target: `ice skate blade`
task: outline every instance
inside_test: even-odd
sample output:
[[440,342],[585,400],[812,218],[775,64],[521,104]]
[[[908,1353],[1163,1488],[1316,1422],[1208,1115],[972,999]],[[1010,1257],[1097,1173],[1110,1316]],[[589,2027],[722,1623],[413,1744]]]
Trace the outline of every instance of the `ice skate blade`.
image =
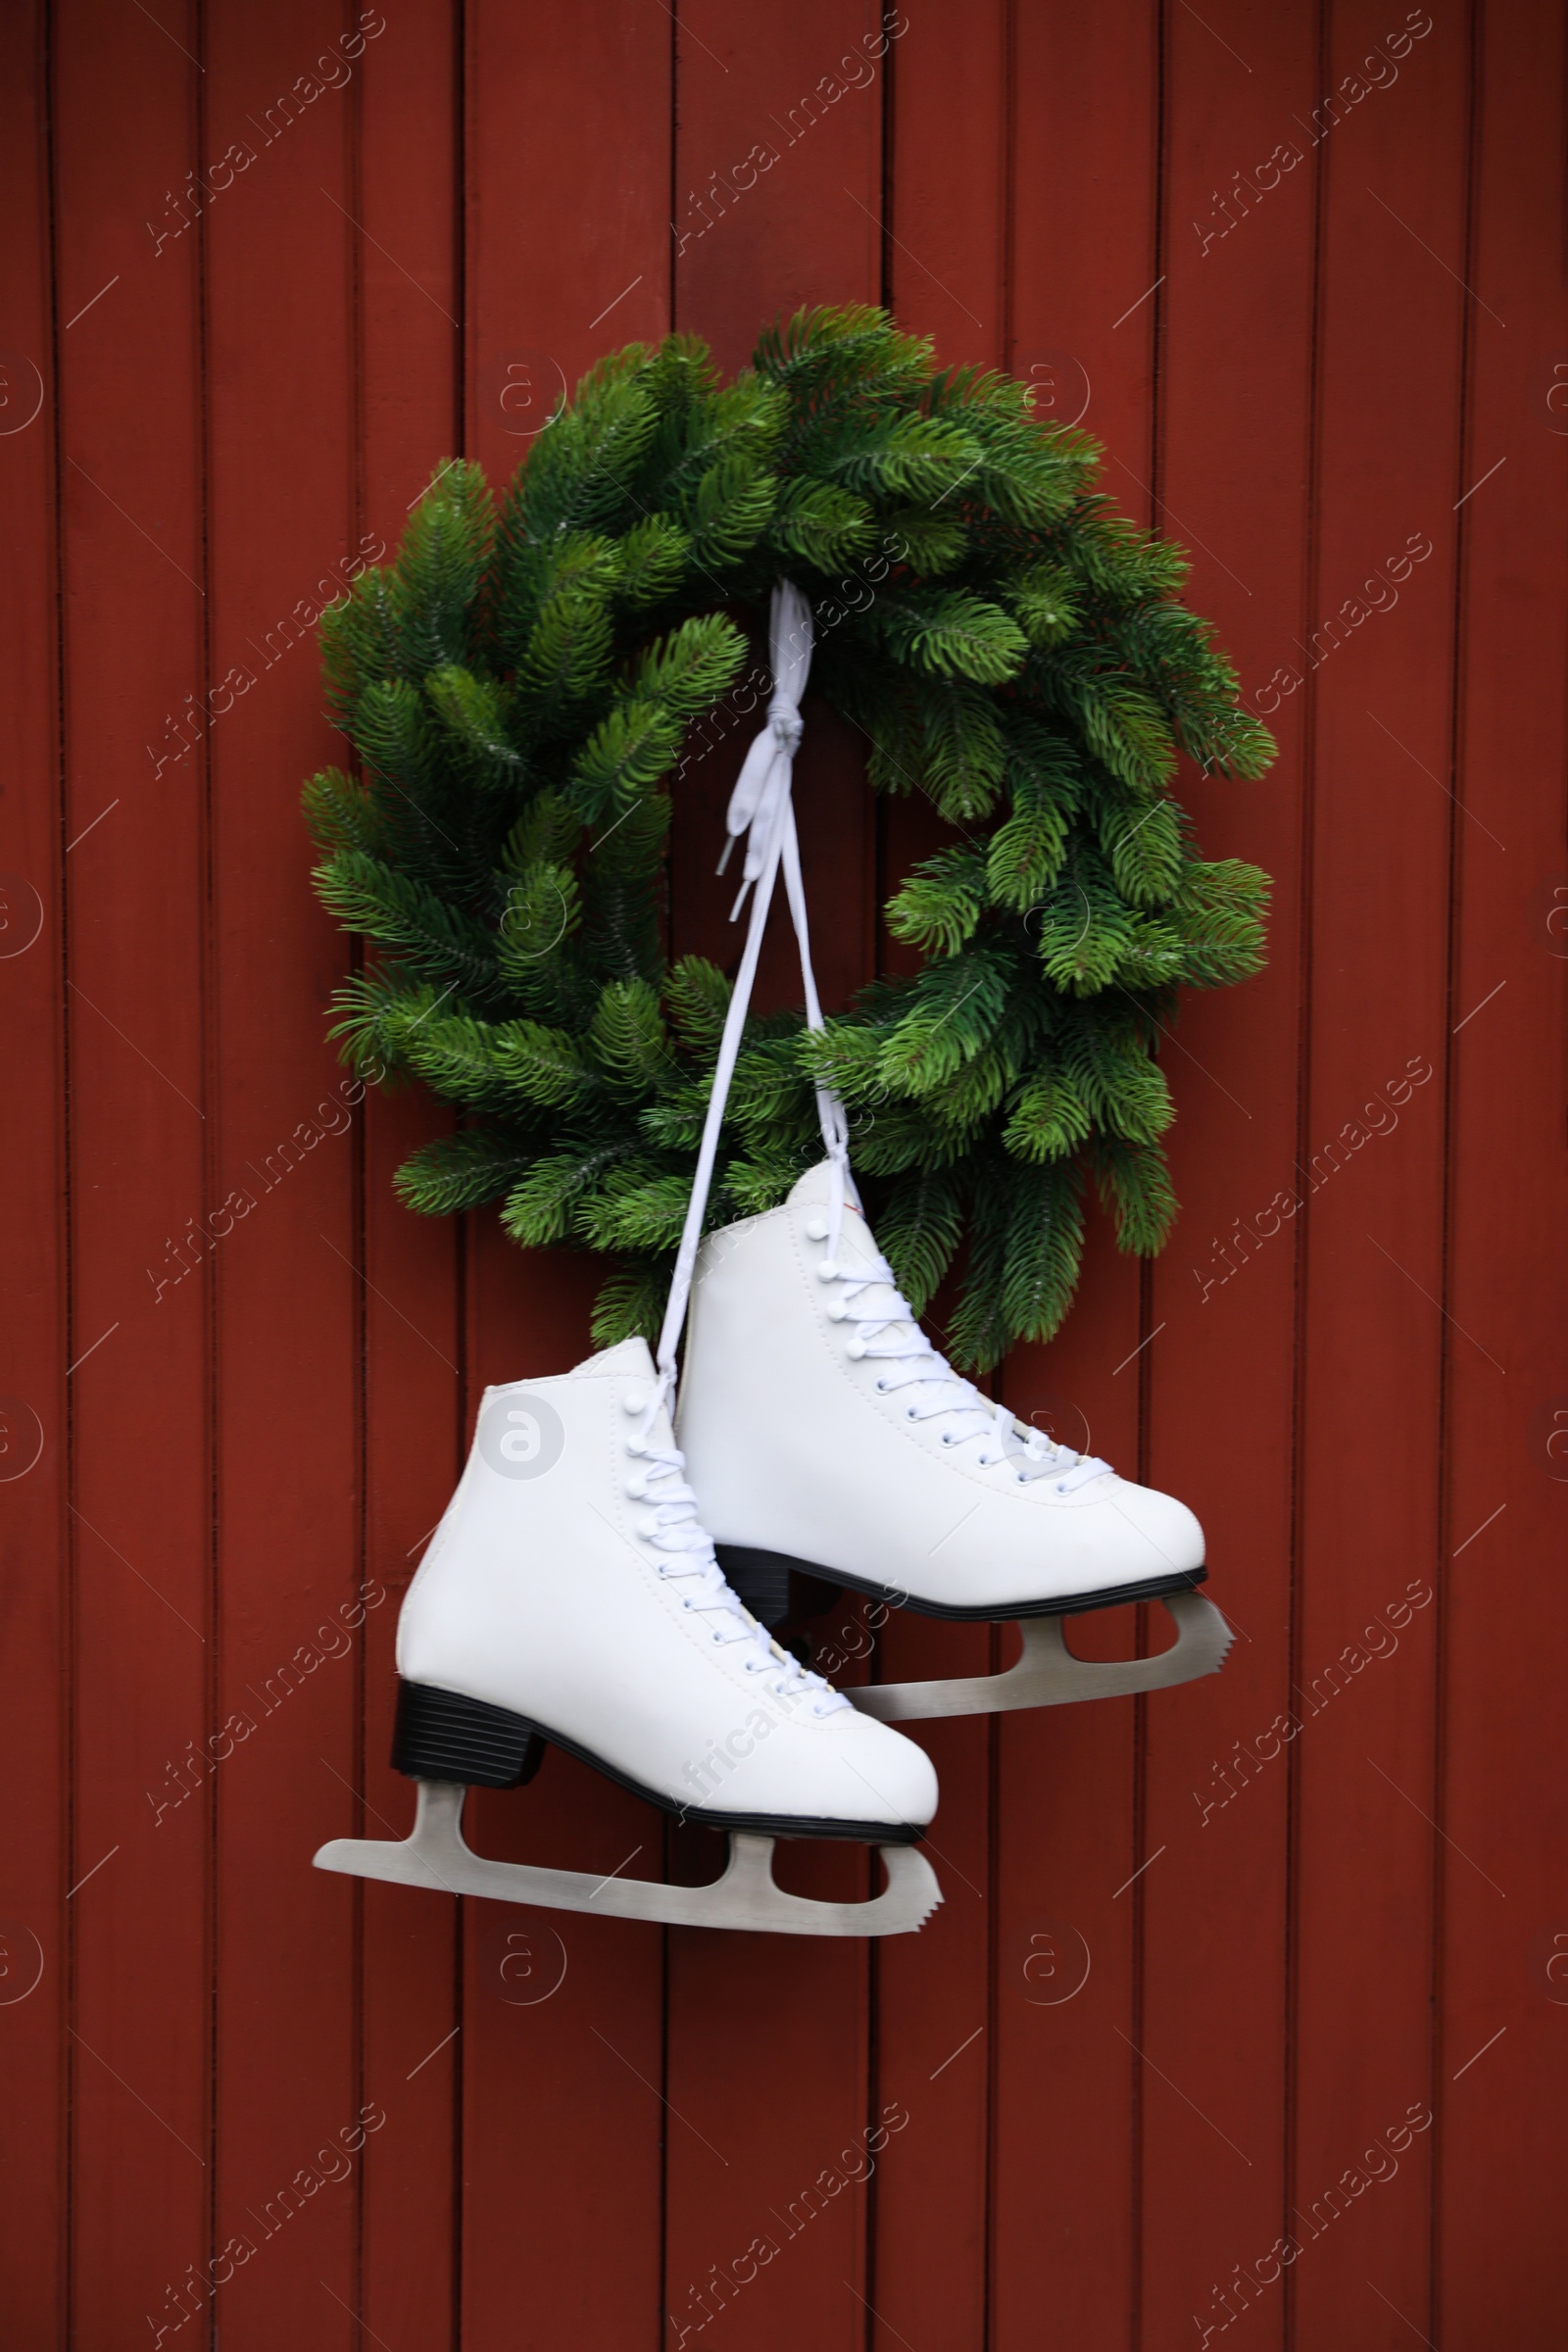
[[691,1887],[494,1861],[475,1855],[463,1838],[461,1818],[466,1788],[458,1784],[419,1781],[414,1832],[404,1840],[336,1839],[322,1846],[314,1857],[315,1867],[366,1878],[521,1904],[669,1924],[784,1934],[858,1937],[916,1932],[944,1897],[926,1858],[909,1845],[880,1847],[888,1884],[881,1894],[861,1903],[842,1903],[798,1897],[776,1886],[771,1871],[772,1838],[731,1832],[728,1864],[719,1879],[707,1886]]
[[1018,1661],[1003,1674],[934,1682],[865,1686],[844,1691],[859,1711],[884,1722],[997,1712],[1133,1694],[1167,1688],[1218,1671],[1232,1642],[1231,1631],[1215,1604],[1194,1591],[1162,1598],[1179,1631],[1176,1644],[1158,1656],[1107,1662],[1080,1660],[1066,1649],[1061,1616],[1021,1619],[1023,1649]]

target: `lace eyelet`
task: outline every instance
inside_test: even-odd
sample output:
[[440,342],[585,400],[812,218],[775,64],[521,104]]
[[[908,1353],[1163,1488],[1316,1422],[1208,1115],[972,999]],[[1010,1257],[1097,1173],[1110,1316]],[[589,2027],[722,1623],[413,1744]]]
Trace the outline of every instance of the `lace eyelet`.
[[862,1359],[866,1352],[866,1343],[857,1334],[848,1341],[846,1351],[850,1358],[857,1361]]
[[622,1409],[630,1417],[634,1417],[646,1411],[648,1402],[647,1395],[641,1387],[633,1387],[624,1392],[622,1398]]
[[805,1230],[808,1238],[815,1242],[825,1241],[828,1237],[829,1227],[826,1218],[818,1213],[814,1213],[807,1219]]
[[1057,1482],[1054,1490],[1058,1495],[1064,1494],[1066,1491],[1065,1482]]
[[625,1451],[635,1458],[642,1458],[649,1450],[647,1440],[634,1433],[625,1440]]
[[719,1630],[714,1629],[710,1636],[710,1640],[716,1644],[722,1642],[723,1636]]
[[1022,1485],[1027,1484],[1026,1475],[1022,1472],[1015,1473],[1015,1483]]
[[905,1417],[909,1421],[914,1422],[918,1417],[917,1412],[915,1407],[912,1405],[906,1409]]
[[942,1435],[941,1442],[944,1446],[950,1447],[956,1443],[951,1433],[945,1431]]
[[839,1268],[833,1259],[825,1259],[818,1264],[817,1273],[818,1279],[825,1283],[837,1280],[839,1276]]
[[889,1385],[886,1379],[879,1376],[874,1383],[876,1393],[886,1395],[889,1390]]

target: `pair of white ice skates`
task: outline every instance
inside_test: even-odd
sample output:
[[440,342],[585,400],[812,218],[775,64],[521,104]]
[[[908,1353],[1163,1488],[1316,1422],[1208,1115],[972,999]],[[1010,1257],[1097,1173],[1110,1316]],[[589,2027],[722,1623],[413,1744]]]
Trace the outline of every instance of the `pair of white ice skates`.
[[[633,1339],[558,1377],[487,1391],[465,1474],[407,1595],[398,1632],[399,1703],[393,1762],[420,1784],[415,1833],[403,1842],[336,1840],[315,1857],[322,1868],[523,1903],[696,1925],[862,1936],[917,1929],[942,1897],[929,1864],[913,1849],[937,1808],[937,1777],[923,1749],[890,1726],[911,1718],[994,1711],[1159,1689],[1218,1669],[1230,1641],[1223,1618],[1195,1589],[1204,1577],[1202,1532],[1186,1506],[1045,1440],[954,1372],[923,1336],[869,1232],[850,1176],[842,1106],[819,1094],[825,1156],[774,1210],[713,1234],[698,1249],[723,1110],[775,878],[782,869],[801,951],[808,1021],[820,1027],[788,784],[809,650],[809,608],[787,586],[774,599],[774,705],[731,802],[731,836],[750,830],[746,885],[758,884],[658,1358]],[[530,1778],[546,1742],[565,1749],[669,1813],[731,1833],[729,1868],[713,1886],[695,1888],[484,1861],[462,1840],[466,1787],[511,1788]],[[836,1690],[778,1644],[737,1594],[780,1586],[789,1568],[943,1619],[1023,1621],[1023,1655],[999,1676]],[[808,1900],[776,1887],[770,1842],[779,1836],[858,1839],[882,1848],[886,1889],[861,1904]],[[1102,1665],[1074,1659],[1061,1639],[1065,1615],[1157,1597],[1177,1620],[1178,1642],[1158,1656]],[[668,1409],[688,1296],[692,1313],[674,1437]]]
[[[466,1473],[408,1593],[399,1627],[396,1764],[420,1782],[418,1826],[405,1844],[339,1841],[318,1856],[323,1866],[517,1901],[722,1926],[867,1936],[918,1927],[941,1896],[929,1865],[911,1848],[937,1808],[937,1779],[925,1751],[891,1726],[910,1717],[990,1711],[1157,1688],[1218,1668],[1230,1638],[1218,1611],[1193,1590],[1204,1576],[1201,1529],[1185,1505],[1043,1440],[954,1373],[921,1335],[857,1208],[845,1201],[833,1235],[834,1166],[808,1172],[781,1208],[711,1236],[697,1263],[676,1444],[651,1354],[630,1340],[560,1377],[487,1391]],[[691,1888],[484,1862],[460,1840],[463,1787],[510,1788],[529,1777],[544,1741],[563,1747],[670,1813],[736,1834],[730,1869],[714,1887]],[[759,1572],[788,1566],[942,1618],[1024,1620],[1024,1655],[1007,1673],[974,1680],[835,1690],[773,1642],[725,1578],[757,1591]],[[774,1886],[765,1841],[779,1836],[864,1839],[884,1847],[888,1887],[861,1905],[807,1901]],[[1174,1648],[1123,1664],[1085,1664],[1062,1645],[1063,1615],[1147,1597],[1163,1599],[1180,1628]]]

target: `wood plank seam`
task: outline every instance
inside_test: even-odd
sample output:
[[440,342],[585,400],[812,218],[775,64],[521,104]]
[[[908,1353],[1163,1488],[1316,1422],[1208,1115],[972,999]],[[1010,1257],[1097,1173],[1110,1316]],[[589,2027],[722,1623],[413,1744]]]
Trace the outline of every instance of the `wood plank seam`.
[[[1446,1321],[1440,1358],[1437,1444],[1435,1462],[1437,1551],[1433,1567],[1436,1613],[1431,1772],[1433,1821],[1430,1977],[1429,2096],[1434,2118],[1429,2188],[1427,2322],[1436,2338],[1442,2335],[1440,2238],[1448,2088],[1443,2065],[1448,1862],[1443,1822],[1448,1711],[1452,1502],[1452,1338]],[[1465,662],[1469,641],[1467,618],[1475,513],[1463,503],[1474,442],[1472,394],[1479,325],[1474,308],[1461,311],[1455,493],[1458,531],[1454,564],[1449,739],[1448,888],[1445,947],[1445,1055],[1443,1119],[1442,1295],[1446,1319],[1453,1289],[1459,1108],[1459,1045],[1455,1022],[1462,941]],[[1481,9],[1477,0],[1468,9],[1463,282],[1474,286],[1480,234]]]

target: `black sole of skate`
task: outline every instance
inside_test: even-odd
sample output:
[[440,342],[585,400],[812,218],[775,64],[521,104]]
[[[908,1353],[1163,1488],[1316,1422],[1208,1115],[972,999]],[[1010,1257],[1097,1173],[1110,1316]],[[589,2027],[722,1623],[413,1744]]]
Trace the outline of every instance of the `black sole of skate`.
[[1206,1580],[1206,1567],[1170,1572],[1133,1584],[1008,1606],[940,1604],[840,1570],[770,1551],[715,1542],[714,1550],[725,1576],[744,1601],[750,1591],[765,1589],[787,1571],[839,1585],[891,1606],[906,1608],[922,1615],[954,1622],[995,1622],[1080,1614],[1127,1603],[1156,1599],[1193,1591]]
[[555,1745],[633,1794],[680,1820],[705,1827],[767,1837],[847,1839],[881,1845],[916,1844],[924,1835],[923,1826],[722,1812],[680,1802],[642,1784],[576,1741],[505,1708],[460,1693],[399,1680],[392,1757],[393,1767],[410,1778],[492,1788],[513,1788],[533,1778],[547,1745]]

